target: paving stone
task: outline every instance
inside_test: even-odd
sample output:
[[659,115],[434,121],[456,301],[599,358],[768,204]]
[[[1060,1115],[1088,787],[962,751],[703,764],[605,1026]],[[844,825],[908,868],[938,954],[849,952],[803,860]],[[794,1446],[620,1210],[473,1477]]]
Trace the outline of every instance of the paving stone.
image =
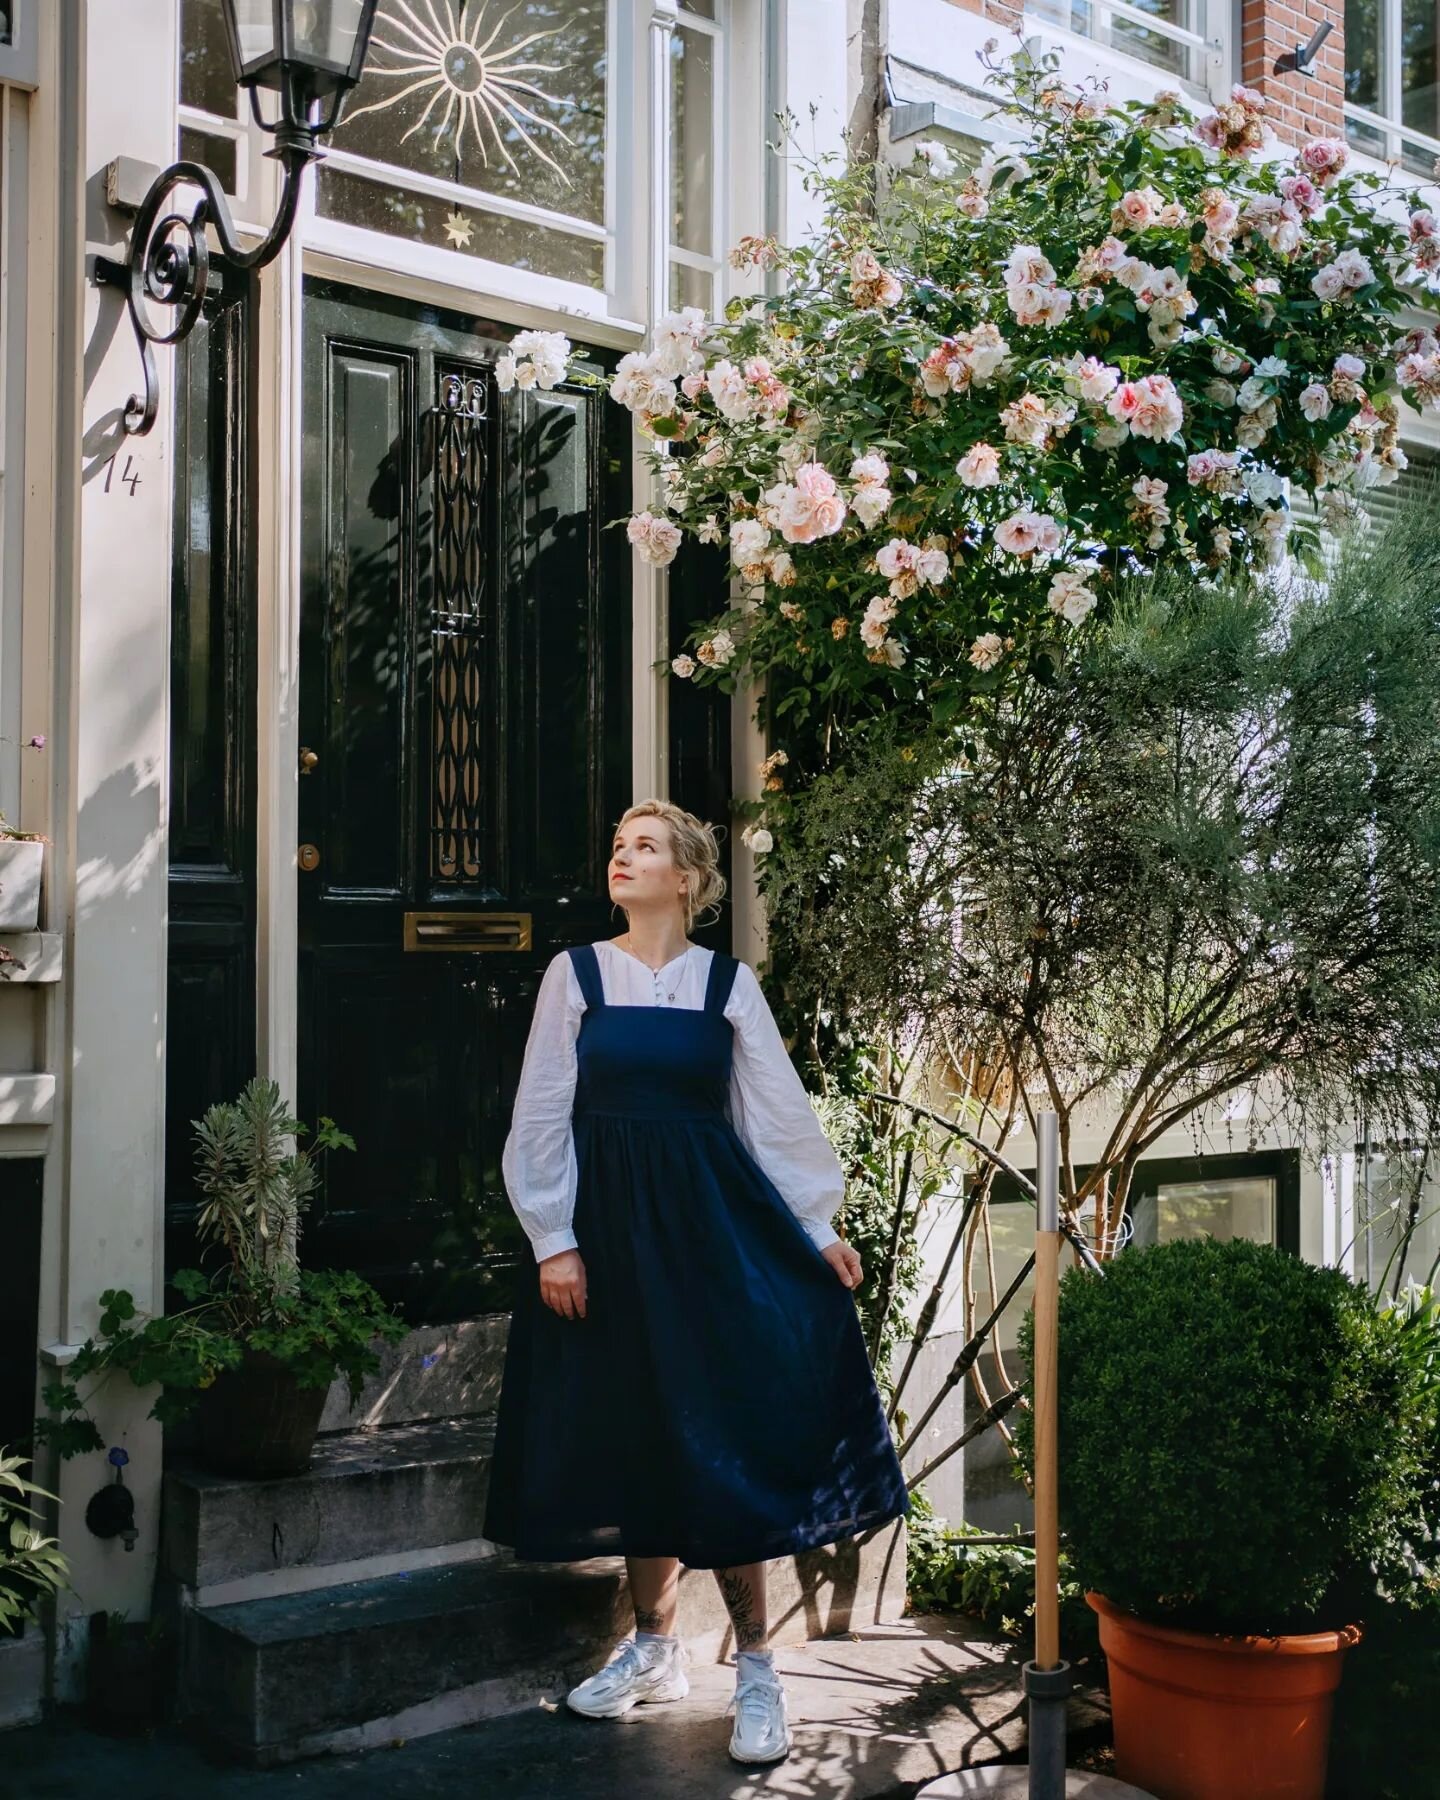
[[[8,1734],[0,1743],[0,1800],[95,1800],[117,1791],[146,1800],[257,1800],[378,1800],[419,1792],[440,1800],[744,1800],[765,1795],[807,1800],[908,1800],[944,1771],[1015,1759],[1023,1746],[1022,1652],[961,1620],[923,1617],[776,1652],[789,1694],[796,1745],[787,1763],[749,1771],[728,1761],[724,1706],[733,1688],[733,1668],[696,1660],[690,1668],[691,1694],[684,1702],[639,1709],[619,1721],[587,1721],[567,1712],[558,1693],[521,1712],[364,1754],[343,1753],[267,1770],[214,1763],[191,1741],[170,1729],[143,1743],[99,1737],[64,1719]],[[1092,1734],[1105,1718],[1103,1703],[1083,1690],[1071,1702],[1071,1734]]]

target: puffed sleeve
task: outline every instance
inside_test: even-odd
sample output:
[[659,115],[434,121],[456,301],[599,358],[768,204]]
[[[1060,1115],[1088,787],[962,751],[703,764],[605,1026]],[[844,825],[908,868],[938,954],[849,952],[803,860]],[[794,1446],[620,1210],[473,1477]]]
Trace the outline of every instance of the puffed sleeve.
[[742,961],[724,1012],[735,1028],[729,1103],[730,1120],[738,1136],[817,1246],[823,1249],[838,1239],[829,1221],[844,1198],[843,1170],[787,1052],[778,1027],[754,972]]
[[572,1117],[576,1080],[576,1039],[585,1004],[568,953],[556,954],[542,977],[528,1038],[508,1136],[502,1153],[502,1170],[507,1193],[538,1261],[576,1246],[573,1223],[577,1177]]

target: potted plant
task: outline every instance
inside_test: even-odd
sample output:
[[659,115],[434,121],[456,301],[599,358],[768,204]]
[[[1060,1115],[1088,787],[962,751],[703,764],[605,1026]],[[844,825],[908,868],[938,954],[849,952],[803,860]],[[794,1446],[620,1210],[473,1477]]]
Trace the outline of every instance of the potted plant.
[[49,841],[43,834],[19,831],[0,814],[0,931],[19,932],[35,930],[38,919],[44,845]]
[[170,1424],[195,1410],[198,1455],[211,1469],[253,1478],[296,1474],[307,1468],[329,1385],[339,1375],[347,1379],[353,1405],[365,1377],[379,1368],[374,1339],[399,1340],[407,1328],[363,1279],[353,1272],[302,1270],[296,1256],[301,1217],[319,1180],[316,1153],[355,1145],[329,1118],[322,1117],[312,1152],[294,1148],[294,1138],[308,1129],[289,1114],[275,1082],[256,1077],[234,1102],[212,1106],[195,1126],[198,1184],[206,1199],[196,1221],[203,1252],[220,1251],[222,1259],[214,1271],[181,1270],[172,1285],[192,1306],[142,1321],[128,1290],[103,1292],[99,1337],[88,1341],[44,1395],[54,1417],[37,1421],[37,1436],[70,1455],[103,1447],[81,1383],[119,1368],[138,1386],[161,1386],[150,1416]]
[[[1334,1695],[1346,1653],[1359,1639],[1373,1573],[1414,1511],[1435,1411],[1434,1377],[1418,1347],[1426,1322],[1383,1307],[1338,1269],[1316,1267],[1270,1246],[1205,1238],[1128,1252],[1099,1274],[1072,1269],[1060,1287],[1060,1518],[1108,1658],[1118,1777],[1169,1800],[1322,1800]],[[1033,1430],[1027,1414],[1016,1432],[1028,1460]],[[1021,1352],[1031,1358],[1031,1321],[1026,1319]]]
[[19,1635],[26,1621],[36,1621],[38,1604],[69,1585],[68,1568],[56,1539],[44,1536],[38,1526],[31,1502],[35,1498],[56,1498],[30,1482],[21,1471],[29,1465],[27,1457],[6,1455],[0,1447],[0,1638]]

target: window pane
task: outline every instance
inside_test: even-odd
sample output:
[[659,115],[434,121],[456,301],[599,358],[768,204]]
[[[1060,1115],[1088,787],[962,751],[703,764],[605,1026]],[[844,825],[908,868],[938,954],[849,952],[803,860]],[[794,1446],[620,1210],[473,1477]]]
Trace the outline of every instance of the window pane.
[[1391,1292],[1411,1278],[1424,1284],[1432,1279],[1440,1253],[1440,1167],[1420,1148],[1395,1151],[1372,1150],[1367,1181],[1365,1158],[1357,1156],[1355,1206],[1357,1222],[1355,1269],[1374,1288]]
[[1382,161],[1386,160],[1387,154],[1385,134],[1376,128],[1348,119],[1346,123],[1346,139],[1351,146]]
[[[1123,18],[1113,17],[1109,41],[1116,47],[1183,78],[1195,78],[1191,65],[1192,53],[1184,45]],[[1133,0],[1140,9],[1185,30],[1197,30],[1196,9],[1186,0]]]
[[181,104],[227,118],[237,116],[237,95],[220,0],[182,0],[180,27],[180,63],[179,96]]
[[1370,111],[1380,112],[1380,89],[1381,0],[1346,0],[1344,19],[1345,99]]
[[1401,0],[1401,62],[1402,122],[1413,130],[1440,137],[1440,119],[1437,115],[1436,57],[1437,35],[1437,17],[1436,0]]
[[676,29],[671,39],[673,141],[672,148],[672,241],[683,248],[705,255],[713,254],[713,206],[715,120],[714,107],[714,41],[704,34]]
[[699,307],[709,319],[715,317],[713,302],[713,277],[708,273],[682,264],[671,263],[669,304],[672,309],[679,310],[685,307]]
[[324,166],[317,171],[317,214],[401,239],[423,243],[596,288],[604,286],[604,252],[601,244],[493,214],[457,208],[454,203],[383,182],[373,181]]
[[13,30],[12,7],[9,0],[0,0],[0,44],[9,45],[13,43]]
[[715,0],[680,0],[680,10],[708,20],[714,21],[716,16],[715,7]]
[[[995,1277],[995,1301],[1003,1295],[1035,1248],[1035,1209],[1026,1202],[991,1203],[989,1213]],[[1003,1313],[996,1329],[1002,1353],[1009,1354],[1017,1349],[1020,1325],[1026,1311],[1034,1302],[1034,1279],[1032,1270]],[[982,1239],[977,1242],[974,1275],[976,1297],[974,1327],[982,1327],[992,1307]]]
[[[1137,23],[1114,15],[1089,0],[1031,0],[1027,10],[1079,35],[1092,37],[1186,80],[1199,81],[1201,77],[1193,50]],[[1139,9],[1187,30],[1198,31],[1198,7],[1193,0],[1132,0]]]
[[473,0],[381,0],[364,75],[332,139],[335,147],[375,161],[595,223],[604,220],[606,0],[524,0],[509,10]]
[[224,192],[233,196],[237,190],[237,146],[235,140],[181,126],[179,134],[179,154],[182,159],[199,162],[209,167],[219,178]]
[[1275,1183],[1273,1178],[1239,1178],[1166,1184],[1140,1196],[1132,1205],[1135,1228],[1132,1243],[1137,1248],[1184,1238],[1210,1237],[1222,1241],[1240,1238],[1269,1244],[1275,1242]]

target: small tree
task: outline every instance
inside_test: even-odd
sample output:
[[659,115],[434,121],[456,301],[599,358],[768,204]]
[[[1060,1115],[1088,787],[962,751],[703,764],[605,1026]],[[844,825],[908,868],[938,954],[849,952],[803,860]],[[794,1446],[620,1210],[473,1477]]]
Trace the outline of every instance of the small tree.
[[[1201,582],[1177,572],[1129,584],[1109,621],[1050,682],[1033,679],[979,707],[971,727],[920,737],[878,726],[864,755],[815,783],[768,861],[772,928],[785,942],[790,982],[820,1011],[843,1002],[862,1032],[910,1045],[913,1066],[947,1068],[951,1095],[943,1106],[918,1083],[908,1097],[952,1117],[950,1127],[990,1169],[1002,1163],[1010,1123],[1044,1104],[1060,1115],[1063,1214],[1105,1260],[1117,1249],[1135,1166],[1165,1132],[1200,1119],[1208,1105],[1246,1089],[1322,1148],[1364,1111],[1379,1135],[1428,1140],[1440,1106],[1440,530],[1433,500],[1403,512],[1384,534],[1354,535],[1340,548],[1323,586]],[[1110,1124],[1099,1157],[1082,1170],[1071,1152],[1077,1113],[1101,1105]]]

